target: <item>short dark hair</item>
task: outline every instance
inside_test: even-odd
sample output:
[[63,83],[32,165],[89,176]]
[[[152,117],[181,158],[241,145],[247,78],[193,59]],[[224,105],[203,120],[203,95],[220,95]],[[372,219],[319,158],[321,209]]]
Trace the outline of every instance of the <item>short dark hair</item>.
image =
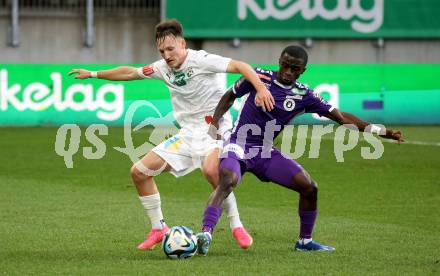
[[183,37],[183,28],[180,22],[175,19],[171,19],[171,20],[164,21],[156,25],[155,29],[156,31],[156,42],[158,42],[164,40],[167,36],[171,35],[175,37]]
[[308,59],[308,55],[304,48],[300,46],[295,45],[292,45],[288,46],[282,51],[281,56],[283,56],[286,52],[289,56],[297,58],[302,59],[304,60],[304,64],[307,64]]

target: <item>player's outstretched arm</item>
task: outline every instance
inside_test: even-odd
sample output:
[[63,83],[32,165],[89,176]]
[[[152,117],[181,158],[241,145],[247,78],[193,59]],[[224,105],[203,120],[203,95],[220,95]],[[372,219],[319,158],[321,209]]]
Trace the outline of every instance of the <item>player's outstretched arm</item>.
[[219,127],[219,122],[223,115],[230,109],[234,102],[237,97],[236,96],[233,92],[232,89],[228,89],[227,91],[222,97],[216,107],[211,124],[210,123],[209,134],[212,138],[217,139],[222,138],[217,136],[217,131]]
[[271,93],[267,89],[251,66],[247,63],[235,60],[231,60],[229,63],[226,71],[229,73],[239,73],[243,75],[254,87],[256,91],[255,102],[257,105],[262,107],[263,111],[270,111],[274,108],[275,102],[273,97]]
[[72,69],[68,75],[75,75],[75,79],[79,79],[96,78],[115,81],[124,81],[141,79],[137,71],[137,68],[128,66],[120,66],[122,67],[117,67],[113,69],[107,70],[95,71],[91,71],[84,69]]
[[[363,120],[350,113],[346,112],[341,112],[335,107],[326,117],[342,125],[355,125],[359,131],[364,131],[368,130],[371,132],[380,133],[384,133],[381,137],[398,141],[399,144],[404,141],[401,131],[389,129],[388,128],[384,129]],[[371,125],[368,129],[367,127]]]

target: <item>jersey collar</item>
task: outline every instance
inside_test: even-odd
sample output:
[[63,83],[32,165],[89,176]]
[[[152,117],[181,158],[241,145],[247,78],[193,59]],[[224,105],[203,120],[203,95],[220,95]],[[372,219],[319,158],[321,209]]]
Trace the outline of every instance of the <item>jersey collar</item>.
[[287,86],[282,84],[275,79],[274,78],[274,83],[282,88],[287,89],[291,89],[295,86],[293,85],[287,85]]

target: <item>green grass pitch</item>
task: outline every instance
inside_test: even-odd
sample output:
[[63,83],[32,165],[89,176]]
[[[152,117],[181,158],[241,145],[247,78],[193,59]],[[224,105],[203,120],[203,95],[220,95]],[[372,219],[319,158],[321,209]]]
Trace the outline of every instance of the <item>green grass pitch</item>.
[[[135,249],[150,227],[144,214],[129,176],[130,160],[111,147],[124,145],[122,128],[109,128],[109,135],[102,138],[108,144],[105,158],[98,160],[87,160],[82,157],[82,147],[74,157],[74,169],[67,169],[61,157],[55,154],[54,148],[56,128],[0,128],[0,274],[9,275],[37,274],[88,275],[142,274],[146,275],[205,274],[241,275],[248,274],[271,275],[326,275],[415,275],[440,274],[440,145],[392,144],[386,142],[384,156],[378,160],[362,160],[359,146],[344,155],[345,163],[337,163],[333,153],[333,142],[330,138],[321,142],[320,158],[312,159],[305,156],[298,160],[319,184],[319,214],[314,234],[316,240],[337,247],[334,253],[314,252],[294,252],[292,248],[298,233],[297,194],[272,184],[262,183],[248,173],[236,192],[242,220],[254,238],[254,245],[248,250],[241,250],[232,239],[226,219],[222,218],[214,235],[214,242],[207,257],[196,256],[190,260],[177,261],[167,259],[160,248],[145,253]],[[179,179],[167,174],[155,178],[161,193],[165,218],[169,225],[184,225],[198,231],[210,187],[198,171]],[[440,126],[425,127],[401,126],[407,140],[440,143]],[[145,132],[135,137],[138,143],[147,137]],[[81,146],[91,146],[85,139],[83,129]]]

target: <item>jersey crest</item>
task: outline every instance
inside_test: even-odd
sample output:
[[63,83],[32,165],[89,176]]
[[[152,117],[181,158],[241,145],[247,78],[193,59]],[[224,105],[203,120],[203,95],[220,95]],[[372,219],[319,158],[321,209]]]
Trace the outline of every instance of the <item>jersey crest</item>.
[[295,108],[295,103],[294,99],[293,99],[289,97],[288,97],[284,100],[283,104],[283,108],[287,111],[293,111]]
[[187,78],[190,78],[193,74],[194,76],[194,72],[193,67],[189,66],[187,69],[187,73],[186,74]]

